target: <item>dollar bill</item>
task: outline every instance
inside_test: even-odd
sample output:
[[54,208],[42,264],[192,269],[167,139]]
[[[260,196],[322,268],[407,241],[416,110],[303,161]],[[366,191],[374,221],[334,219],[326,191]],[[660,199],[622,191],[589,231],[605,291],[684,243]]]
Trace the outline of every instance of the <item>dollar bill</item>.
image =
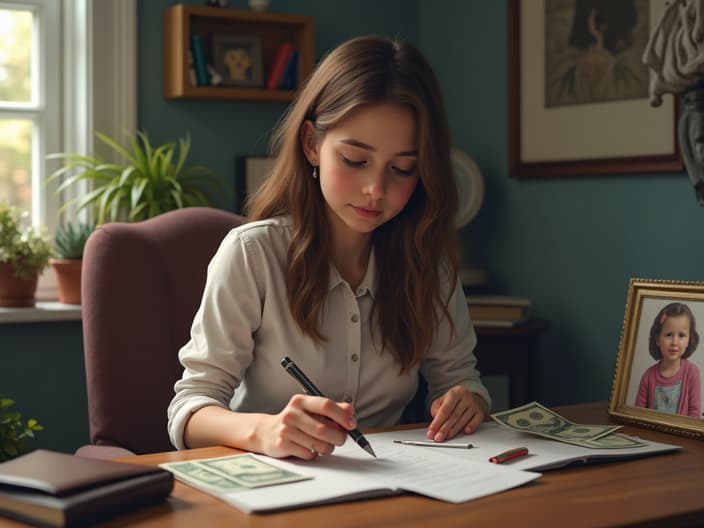
[[524,432],[567,443],[589,447],[598,447],[594,442],[592,446],[587,444],[612,434],[623,426],[592,425],[578,424],[574,423],[536,402],[532,402],[522,406],[492,414],[491,418],[500,424],[511,429]]
[[617,433],[612,433],[612,434],[593,440],[584,441],[584,447],[603,449],[633,448],[646,446],[647,444],[629,436]]
[[311,478],[297,473],[268,464],[250,454],[244,454],[217,458],[201,460],[200,464],[210,470],[249,488],[275,485],[304,480]]
[[219,474],[202,467],[196,462],[188,461],[186,462],[177,462],[161,464],[161,467],[168,470],[173,473],[176,478],[184,482],[192,484],[196,487],[217,491],[226,492],[240,491],[248,488],[232,480],[226,478]]
[[275,466],[262,461],[249,454],[245,454],[207,459],[200,459],[189,461],[165,463],[159,466],[172,472],[176,478],[197,487],[220,492],[235,492],[260,487],[277,485],[309,479],[313,477],[295,473]]

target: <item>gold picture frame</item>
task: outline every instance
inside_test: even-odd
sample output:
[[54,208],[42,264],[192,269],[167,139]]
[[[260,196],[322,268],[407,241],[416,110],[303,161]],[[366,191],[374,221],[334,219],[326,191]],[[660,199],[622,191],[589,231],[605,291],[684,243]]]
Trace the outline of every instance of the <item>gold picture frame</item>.
[[[681,435],[704,439],[704,418],[701,407],[702,381],[701,373],[704,369],[704,353],[702,341],[704,337],[704,282],[699,282],[632,278],[630,281],[609,407],[609,416],[617,421],[660,430]],[[690,342],[697,340],[699,346],[694,349],[688,359],[688,370],[693,373],[692,366],[696,367],[699,380],[699,405],[697,417],[681,414],[662,411],[638,405],[638,398],[643,405],[643,396],[652,392],[641,389],[641,381],[648,369],[658,364],[650,351],[656,344],[655,338],[651,339],[651,332],[657,336],[661,326],[671,312],[671,303],[683,303],[687,308],[680,307],[678,313],[688,309],[694,322],[694,331],[690,332]],[[681,393],[692,393],[692,386],[683,379],[680,387]],[[689,408],[697,408],[695,403]]]

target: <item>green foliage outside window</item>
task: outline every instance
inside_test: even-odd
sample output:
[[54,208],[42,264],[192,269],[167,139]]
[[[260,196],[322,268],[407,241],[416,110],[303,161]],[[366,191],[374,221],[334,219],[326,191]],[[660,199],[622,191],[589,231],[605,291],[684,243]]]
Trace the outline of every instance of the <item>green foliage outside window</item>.
[[[0,106],[5,102],[12,104],[19,103],[28,103],[32,101],[32,80],[31,71],[33,14],[28,10],[0,9],[0,86]],[[33,125],[31,119],[19,117],[0,118],[0,201],[6,201],[30,212],[32,204],[31,173],[31,152]]]

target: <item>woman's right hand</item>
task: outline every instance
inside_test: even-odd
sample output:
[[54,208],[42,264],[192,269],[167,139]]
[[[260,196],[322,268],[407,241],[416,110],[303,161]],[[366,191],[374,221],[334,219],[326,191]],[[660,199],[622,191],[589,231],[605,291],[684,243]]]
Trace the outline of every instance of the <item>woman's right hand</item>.
[[319,454],[331,454],[336,446],[344,445],[347,435],[347,431],[356,427],[353,407],[347,403],[339,403],[323,397],[296,394],[292,396],[285,408],[277,415],[263,415],[255,429],[256,442],[263,454],[279,458],[293,456],[311,461]]

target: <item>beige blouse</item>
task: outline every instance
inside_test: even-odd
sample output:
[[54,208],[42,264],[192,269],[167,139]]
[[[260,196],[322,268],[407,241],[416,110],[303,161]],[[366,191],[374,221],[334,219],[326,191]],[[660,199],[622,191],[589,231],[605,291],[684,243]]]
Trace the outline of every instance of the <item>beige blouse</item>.
[[[168,407],[168,429],[172,444],[184,450],[184,427],[190,415],[204,406],[215,405],[241,412],[279,413],[300,388],[280,364],[282,358],[288,355],[328,398],[353,403],[360,428],[396,425],[417,389],[418,366],[402,375],[390,354],[382,353],[372,333],[369,318],[375,293],[376,269],[372,254],[364,279],[354,292],[332,265],[330,275],[328,293],[321,326],[326,342],[318,345],[301,332],[290,312],[286,293],[285,268],[292,230],[289,217],[279,217],[243,225],[233,229],[224,239],[210,264],[202,301],[193,321],[190,340],[178,353],[185,372],[175,386],[175,396]],[[489,393],[480,380],[473,351],[476,341],[462,289],[456,284],[449,307],[456,329],[451,341],[448,321],[442,323],[435,343],[419,367],[428,383],[430,402],[453,386],[459,384],[480,395],[490,404]]]

